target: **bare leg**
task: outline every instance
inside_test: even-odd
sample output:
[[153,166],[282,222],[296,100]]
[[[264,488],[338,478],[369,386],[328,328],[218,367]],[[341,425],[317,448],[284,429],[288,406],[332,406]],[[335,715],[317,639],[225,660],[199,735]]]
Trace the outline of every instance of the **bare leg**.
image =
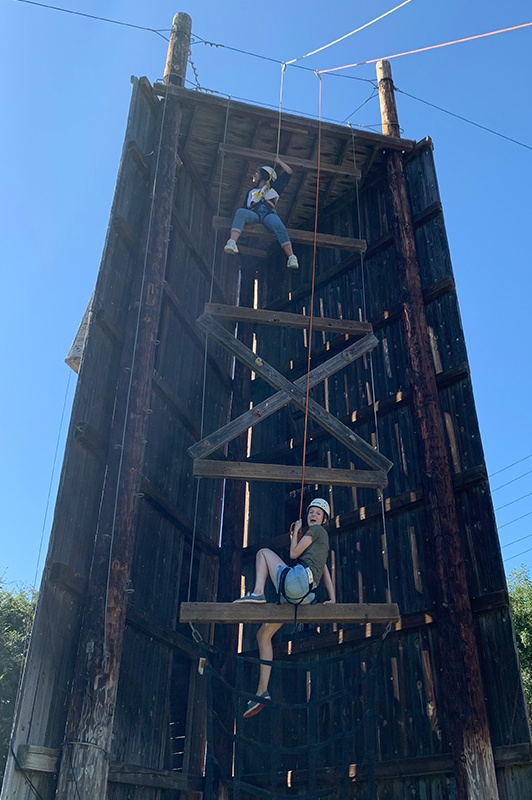
[[284,561],[273,551],[267,548],[261,548],[256,555],[256,574],[253,594],[264,594],[265,586],[268,574],[275,586],[275,582],[276,572],[279,565],[287,566]]
[[230,239],[236,242],[237,242],[241,234],[240,232],[235,230],[231,230],[230,237]]
[[[273,652],[272,639],[274,634],[281,628],[283,623],[263,623],[259,629],[257,635],[257,639],[259,651],[259,658],[269,661],[273,660]],[[255,694],[260,695],[267,691],[272,667],[266,664],[260,664],[259,683]]]
[[[256,576],[254,594],[263,594],[268,574],[275,586],[275,581],[277,569],[280,565],[286,566],[284,561],[273,551],[267,548],[263,548],[256,553]],[[260,659],[271,661],[273,657],[272,637],[282,627],[282,623],[263,623],[257,634],[257,639]],[[271,672],[271,666],[266,664],[260,664],[259,681],[256,694],[259,695],[267,691]]]
[[284,252],[288,257],[292,255],[293,253],[293,251],[292,244],[291,243],[284,245],[283,248],[282,248]]

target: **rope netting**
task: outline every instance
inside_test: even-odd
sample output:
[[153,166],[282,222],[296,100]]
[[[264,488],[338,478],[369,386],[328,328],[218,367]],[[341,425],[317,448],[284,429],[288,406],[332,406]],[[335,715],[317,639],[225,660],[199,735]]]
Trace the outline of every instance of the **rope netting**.
[[[230,790],[233,800],[247,800],[252,797],[281,798],[295,795],[311,800],[330,797],[341,798],[350,796],[355,769],[357,780],[363,779],[366,800],[375,800],[376,688],[385,684],[383,652],[387,630],[379,640],[371,640],[331,656],[316,655],[309,660],[264,661],[245,655],[236,656],[234,685],[224,678],[217,666],[218,652],[209,652],[204,668],[207,709],[207,736],[204,800],[215,797],[216,784],[221,783]],[[271,700],[267,700],[261,713],[251,719],[243,719],[247,701],[257,699],[251,688],[260,664],[272,665]],[[232,754],[230,767],[222,764],[217,752],[217,743],[222,742],[226,757],[229,748]]]

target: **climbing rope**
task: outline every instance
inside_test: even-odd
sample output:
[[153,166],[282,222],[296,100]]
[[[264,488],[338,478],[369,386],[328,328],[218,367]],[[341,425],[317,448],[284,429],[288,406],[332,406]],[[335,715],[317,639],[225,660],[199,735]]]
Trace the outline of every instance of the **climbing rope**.
[[318,143],[317,150],[317,172],[315,198],[315,207],[313,237],[313,253],[311,275],[311,293],[309,313],[309,324],[306,385],[305,396],[305,408],[302,461],[302,477],[300,495],[299,519],[303,519],[303,502],[307,448],[308,422],[308,410],[310,391],[310,382],[314,312],[315,286],[317,255],[317,235],[319,211],[319,197],[321,162],[322,105],[322,80],[318,74],[319,84]]
[[[382,551],[387,583],[387,602],[391,602],[391,585],[390,578],[387,527],[383,488],[378,491],[378,499],[380,506],[383,535],[383,544],[384,550]],[[375,448],[380,451],[377,411],[377,403],[375,393],[375,377],[373,355],[373,350],[369,354],[370,377],[373,411],[373,419],[375,431]],[[360,252],[360,264],[362,292],[363,315],[365,321],[368,317],[367,302],[365,253]],[[360,193],[359,180],[355,177],[355,190],[357,213],[358,236],[362,237],[362,222],[360,208]],[[353,156],[353,170],[356,177],[357,165],[354,128],[350,124]]]
[[[110,537],[104,605],[102,662],[105,670],[108,658],[107,645],[107,621],[109,592],[114,541],[116,529],[117,515],[123,465],[123,456],[125,447],[129,417],[129,409],[134,377],[134,372],[137,355],[138,341],[142,317],[144,312],[143,301],[149,252],[148,248],[155,215],[155,202],[160,164],[163,134],[167,110],[168,98],[168,92],[165,92],[162,111],[153,182],[151,190],[151,199],[149,212],[145,251],[143,261],[141,283],[138,298],[132,358],[129,370],[129,379],[126,398],[124,418],[120,443],[116,445],[120,452],[114,499]],[[102,507],[100,503],[96,527],[97,531],[99,529]]]
[[[197,529],[197,525],[199,502],[199,494],[201,478],[196,478],[193,524],[187,595],[187,602],[190,602]],[[200,427],[200,440],[203,439],[204,432],[208,355],[208,343],[209,337],[206,333],[204,346],[202,392]],[[213,295],[215,266],[218,238],[218,228],[215,228],[211,265],[211,271],[209,293],[209,303],[212,303]],[[221,202],[225,160],[225,151],[222,147],[221,154],[221,161],[217,203],[217,215],[220,215]],[[226,144],[231,99],[230,95],[227,99],[223,143]],[[193,624],[189,622],[193,637],[199,635]]]

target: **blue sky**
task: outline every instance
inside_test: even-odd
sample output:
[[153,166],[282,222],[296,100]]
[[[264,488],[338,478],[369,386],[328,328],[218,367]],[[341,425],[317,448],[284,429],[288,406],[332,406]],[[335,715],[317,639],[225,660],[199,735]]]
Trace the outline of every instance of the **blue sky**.
[[[217,48],[198,42],[191,49],[200,86],[259,104],[279,106],[280,65],[232,51],[230,47],[282,61],[295,59],[338,38],[393,8],[399,0],[330,0],[326,5],[300,0],[242,4],[149,2],[142,0],[57,0],[55,6],[161,31],[162,35],[10,0],[0,4],[0,40],[2,175],[0,253],[3,277],[3,307],[0,315],[3,441],[0,483],[3,514],[0,555],[0,574],[9,585],[40,583],[76,378],[63,362],[95,283],[108,220],[129,105],[131,75],[159,79],[163,72],[169,31],[175,11],[189,12],[196,37],[226,46]],[[507,571],[522,564],[532,567],[532,419],[528,409],[532,392],[529,321],[531,287],[529,187],[532,163],[532,105],[529,101],[529,60],[532,32],[529,28],[391,60],[400,121],[405,137],[419,140],[428,135],[434,140],[435,157],[484,447]],[[532,22],[530,2],[483,0],[412,0],[406,6],[350,38],[298,63],[311,69],[286,68],[282,107],[310,116],[318,115],[318,81],[314,72]],[[350,116],[353,125],[379,130],[379,101],[371,96],[374,64],[344,71],[354,79],[323,76],[323,116],[340,122]],[[508,140],[472,125],[459,116],[497,132]]]

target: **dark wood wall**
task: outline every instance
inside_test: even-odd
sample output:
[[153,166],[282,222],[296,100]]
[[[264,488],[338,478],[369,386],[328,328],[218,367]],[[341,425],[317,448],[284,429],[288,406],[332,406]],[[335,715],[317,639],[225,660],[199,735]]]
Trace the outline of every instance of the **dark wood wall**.
[[[409,388],[395,249],[391,234],[388,188],[384,175],[362,189],[359,202],[355,192],[321,214],[319,231],[367,239],[367,255],[350,258],[336,250],[318,250],[314,314],[371,321],[381,345],[312,391],[311,395],[368,441],[375,443],[394,464],[384,493],[385,523],[376,490],[339,487],[306,487],[306,500],[319,494],[332,502],[332,561],[339,602],[398,602],[404,628],[387,635],[375,684],[375,760],[391,762],[423,757],[434,764],[450,750],[441,706],[440,665],[437,654],[438,621],[432,613],[436,598],[431,552],[431,532],[427,527]],[[406,169],[429,333],[458,513],[493,746],[497,749],[529,741],[529,728],[522,696],[504,573],[486,471],[431,145],[426,141],[408,159]],[[250,524],[247,573],[252,578],[254,549],[281,535],[299,512],[299,486],[250,484]],[[259,279],[261,305],[286,311],[309,312],[312,251],[299,247],[300,271],[286,274],[283,258],[275,256]],[[366,641],[356,626],[342,625],[298,633],[290,644],[291,658],[326,660],[337,650],[338,627],[343,629],[345,659],[351,659],[350,649],[357,650],[359,665],[371,661],[383,628],[368,632]],[[255,460],[300,463],[303,413],[287,409],[253,429],[252,452]],[[294,379],[306,370],[307,352],[302,332],[261,328],[257,334],[257,353]],[[362,465],[311,422],[306,464],[347,468]],[[312,344],[314,366],[332,353],[339,342],[332,335],[315,332]],[[453,797],[447,775],[418,779],[432,797]],[[338,721],[337,698],[330,705],[319,730],[324,739],[333,735]],[[360,733],[353,737],[350,759],[367,764],[367,740]],[[355,691],[347,713],[361,724],[367,709]],[[279,634],[278,655],[282,659],[295,634],[288,627]],[[256,626],[247,626],[243,649],[253,649]],[[499,768],[500,791],[510,791],[513,779]],[[262,714],[256,734],[268,739],[268,718]],[[267,392],[257,380],[253,392],[261,400]],[[287,701],[295,686],[288,681],[282,697]],[[532,792],[531,776],[518,771],[526,785]],[[333,688],[342,688],[324,667]],[[250,666],[249,688],[256,678]],[[245,765],[251,771],[258,766],[252,760]],[[503,753],[495,750],[498,766]]]
[[[384,495],[385,523],[376,490],[342,487],[305,487],[305,500],[321,493],[332,503],[332,568],[340,602],[398,602],[402,623],[382,641],[383,627],[344,625],[314,626],[294,636],[290,628],[277,635],[276,660],[309,666],[315,695],[343,693],[340,708],[333,698],[321,705],[317,735],[335,740],[315,753],[317,767],[342,783],[344,796],[369,797],[367,782],[345,783],[345,764],[372,766],[380,798],[426,797],[441,800],[454,799],[452,767],[441,705],[433,570],[411,402],[385,169],[377,168],[365,175],[359,198],[352,185],[320,214],[320,232],[368,240],[364,258],[339,249],[317,249],[315,314],[371,321],[380,346],[311,391],[314,398],[381,451],[394,463]],[[222,480],[194,481],[188,447],[226,422],[231,416],[232,361],[222,349],[210,343],[207,354],[195,321],[209,300],[237,304],[240,289],[238,259],[225,257],[210,223],[217,210],[193,159],[187,158],[188,131],[182,138],[150,402],[148,430],[136,514],[125,633],[116,707],[108,796],[114,800],[184,796],[202,789],[206,727],[204,686],[189,628],[177,622],[180,601],[217,599],[223,500]],[[139,235],[150,209],[150,190],[162,105],[145,79],[135,82],[113,206],[75,398],[53,528],[15,729],[14,748],[29,747],[26,768],[42,798],[53,798],[103,483],[111,449],[110,434],[122,345],[136,308],[135,285],[144,260]],[[516,766],[530,742],[500,554],[430,142],[424,142],[405,159],[426,312],[457,504],[490,724],[502,796],[516,800],[532,794],[531,766]],[[247,293],[256,277],[260,307],[309,313],[312,248],[296,245],[301,269],[287,270],[280,250],[268,241],[268,258],[242,257],[242,285]],[[243,553],[245,575],[250,581],[256,547],[279,540],[299,511],[299,485],[252,483],[249,488],[249,542]],[[300,464],[304,414],[289,407],[253,428],[251,458],[260,462]],[[292,380],[306,373],[308,351],[305,333],[292,329],[257,327],[257,353]],[[249,730],[268,743],[292,743],[307,732],[306,710],[258,716]],[[364,464],[310,421],[307,465],[364,468]],[[281,671],[272,678],[278,699],[305,702],[307,679],[303,673]],[[33,792],[11,758],[1,800],[30,798]],[[345,341],[328,333],[313,333],[313,367],[340,349]],[[241,767],[260,782],[273,766],[255,748],[243,749]],[[209,118],[208,145],[216,154],[223,137],[224,115]],[[276,754],[275,769],[305,773],[309,763]],[[244,518],[224,520],[231,544],[243,540]],[[258,379],[251,382],[251,397],[255,403],[272,393]],[[253,650],[256,626],[245,626],[244,650]],[[255,665],[245,668],[246,686],[254,688]],[[30,760],[34,747],[43,751],[47,764]],[[207,642],[214,633],[206,626],[197,626]],[[205,96],[198,96],[202,113],[207,113]],[[190,128],[196,111],[188,109]]]

